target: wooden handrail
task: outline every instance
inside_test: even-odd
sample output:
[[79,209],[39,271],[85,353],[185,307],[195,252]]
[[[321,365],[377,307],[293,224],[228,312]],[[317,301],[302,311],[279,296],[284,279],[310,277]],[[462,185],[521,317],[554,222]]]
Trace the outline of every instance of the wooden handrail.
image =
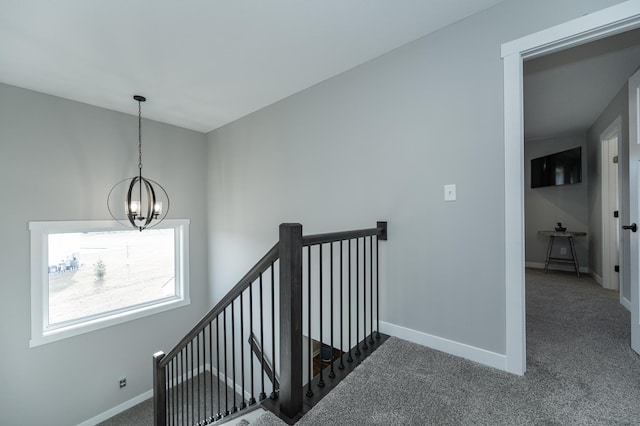
[[221,299],[191,330],[159,363],[159,367],[163,368],[203,330],[210,322],[224,311],[229,305],[234,300],[258,278],[260,274],[266,271],[279,257],[279,243],[276,243],[250,271]]
[[386,240],[387,228],[387,222],[378,222],[376,228],[363,229],[357,230],[336,232],[303,236],[303,246],[307,246],[328,243],[369,236],[378,236],[380,240]]

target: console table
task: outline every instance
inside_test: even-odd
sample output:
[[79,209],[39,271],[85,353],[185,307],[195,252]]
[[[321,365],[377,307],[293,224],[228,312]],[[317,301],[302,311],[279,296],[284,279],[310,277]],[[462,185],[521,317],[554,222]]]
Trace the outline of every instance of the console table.
[[[538,231],[539,236],[549,236],[549,241],[545,263],[545,274],[548,270],[549,262],[573,264],[577,277],[581,277],[579,269],[579,265],[575,249],[573,238],[578,237],[586,236],[587,232],[574,232],[542,231]],[[571,258],[565,258],[551,257],[552,250],[554,241],[556,237],[564,237],[568,239],[571,253]]]

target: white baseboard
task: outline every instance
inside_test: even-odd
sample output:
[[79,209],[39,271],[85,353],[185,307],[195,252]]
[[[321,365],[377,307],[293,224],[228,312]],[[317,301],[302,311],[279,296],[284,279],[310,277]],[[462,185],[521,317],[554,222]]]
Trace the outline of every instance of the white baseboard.
[[507,371],[506,355],[500,354],[475,347],[422,332],[386,322],[380,321],[380,331],[385,334],[400,338],[450,354],[457,356],[504,371]]
[[[221,381],[226,383],[228,387],[234,389],[238,395],[243,395],[243,391],[241,383],[236,382],[234,388],[234,382],[232,377],[228,377],[222,372],[213,367],[208,363],[206,363],[204,368],[212,374],[219,378]],[[251,398],[251,394],[249,390],[245,389],[244,393],[244,397],[247,401]],[[269,380],[267,376],[266,380]]]
[[594,272],[592,272],[591,275],[594,280],[602,287],[604,282],[602,277],[596,273]]
[[631,311],[631,302],[627,299],[623,297],[620,298],[620,303],[629,311]]
[[[561,271],[568,272],[573,272],[575,271],[574,267],[568,264],[564,264],[550,263],[549,266],[549,270]],[[525,267],[536,269],[544,269],[546,263],[536,262],[531,262],[525,261]],[[590,273],[589,268],[584,266],[580,266],[579,269],[581,273],[588,274]]]
[[79,424],[78,426],[94,426],[102,422],[107,420],[112,417],[152,397],[153,395],[153,389],[146,392],[120,404],[98,415]]
[[[79,424],[78,426],[94,426],[148,399],[153,397],[153,390],[150,390],[140,395],[122,403],[98,415]],[[226,382],[227,386],[234,389],[234,383],[232,378],[227,378],[223,372],[218,373],[217,368],[212,368],[210,364],[208,363],[198,368],[184,373],[185,374],[176,377],[177,384],[182,383],[199,374],[207,371],[216,376],[219,376],[221,381]],[[240,395],[242,395],[242,386],[236,382],[235,387],[236,392]],[[245,388],[245,399],[248,401],[251,397],[250,393]]]

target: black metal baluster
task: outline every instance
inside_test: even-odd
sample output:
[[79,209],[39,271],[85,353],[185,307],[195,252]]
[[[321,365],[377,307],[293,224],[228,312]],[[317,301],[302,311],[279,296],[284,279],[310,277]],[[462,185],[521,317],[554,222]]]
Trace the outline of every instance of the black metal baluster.
[[370,259],[369,263],[370,267],[370,341],[369,341],[372,346],[375,343],[373,335],[373,318],[374,314],[373,305],[374,296],[373,291],[373,236],[369,236],[369,242],[370,250],[369,248]]
[[206,424],[207,414],[206,382],[207,381],[205,365],[206,363],[206,325],[200,333],[202,340],[201,350],[202,352],[202,364],[199,363],[199,376],[202,375],[202,388],[199,388],[199,395],[202,394],[203,406],[202,415],[199,419],[200,424]]
[[348,349],[349,347],[348,353],[347,362],[352,363],[353,359],[351,351],[352,345],[352,323],[351,300],[352,296],[351,279],[352,274],[351,271],[351,240],[347,240],[348,244],[348,328]]
[[[213,385],[213,373],[214,372],[210,371],[210,382],[209,391],[210,397],[211,413],[208,419],[208,423],[212,423],[215,418],[214,408]],[[213,320],[209,324],[209,364],[211,371],[213,368],[213,349],[212,328]]]
[[244,312],[243,303],[243,291],[240,294],[240,341],[241,349],[240,347],[241,359],[241,376],[242,400],[241,404],[240,409],[244,409],[247,405],[245,401],[245,370],[244,363],[245,359],[244,348],[244,317],[243,310]]
[[185,378],[184,380],[185,374],[185,351],[186,348],[180,351],[180,358],[181,362],[180,369],[180,381],[181,399],[180,403],[182,424],[185,424],[185,413],[186,409],[185,398]]
[[367,339],[367,325],[366,306],[367,306],[366,291],[366,235],[363,239],[363,343],[362,350],[368,350]]
[[189,375],[189,345],[188,342],[185,346],[184,369],[182,380],[183,380],[184,396],[185,397],[184,402],[183,409],[185,418],[188,423],[189,420],[189,400],[190,402],[189,395],[190,395],[189,388],[189,383],[188,379]]
[[164,367],[164,377],[165,377],[164,381],[166,400],[165,398],[165,403],[166,410],[164,416],[164,420],[166,424],[170,425],[171,423],[171,372],[172,368],[171,364],[174,364],[172,359],[171,362]]
[[379,240],[376,235],[376,323],[377,321],[376,330],[376,339],[380,339],[381,337],[379,332],[380,328],[380,324],[379,322],[380,318],[379,309],[379,243],[378,245]]
[[171,426],[171,416],[173,399],[171,383],[172,383],[173,361],[172,359],[165,367],[165,375],[166,379],[165,383],[166,389],[166,411],[165,420],[167,425]]
[[359,273],[360,269],[359,254],[359,238],[355,238],[356,250],[356,279],[355,283],[356,291],[356,301],[355,305],[356,309],[356,349],[354,353],[357,357],[361,355],[360,347],[359,334],[359,277],[360,279]]
[[274,261],[271,264],[271,316],[272,342],[272,357],[271,361],[272,365],[272,392],[270,396],[271,399],[277,399],[278,395],[276,392],[276,369],[275,348],[276,344],[275,339],[275,298],[274,294],[275,290],[274,271]]
[[164,375],[165,379],[164,386],[166,398],[165,399],[165,424],[171,426],[171,405],[173,402],[171,385],[172,379],[171,374],[173,371],[173,360],[170,360],[164,368]]
[[328,375],[331,378],[335,378],[334,364],[333,360],[334,340],[334,308],[333,291],[334,287],[333,252],[333,248],[334,244],[332,241],[330,244],[330,340],[331,352],[330,371]]
[[220,383],[220,327],[219,314],[216,318],[216,365],[217,387],[217,406],[216,421],[222,418],[221,402]]
[[226,307],[223,311],[223,341],[224,363],[224,378],[225,406],[224,417],[230,414],[229,408],[228,393],[229,395],[228,388],[228,379],[227,360],[228,356],[227,343],[227,322]]
[[343,277],[344,273],[343,264],[343,239],[340,242],[340,360],[339,369],[344,369],[345,367],[343,360],[344,350],[344,336],[343,307],[343,298],[344,294],[343,285]]
[[262,274],[261,272],[259,282],[259,295],[260,317],[260,334],[261,356],[261,392],[259,396],[260,402],[266,398],[265,387],[265,371],[264,367],[265,363],[264,354],[265,350],[264,339],[264,313],[263,302],[264,304],[263,295],[263,287]]
[[177,390],[176,386],[177,366],[179,360],[176,356],[172,362],[172,371],[173,369],[171,381],[172,387],[172,395],[173,407],[171,415],[171,422],[174,426],[176,424],[177,404]]
[[200,390],[200,335],[203,333],[199,333],[196,337],[196,370],[198,381],[198,385],[197,389],[198,393],[198,424],[202,418],[200,410],[200,394],[202,393]]
[[[251,387],[251,396],[249,401],[249,405],[254,405],[256,402],[254,395],[255,395],[254,370],[254,366],[253,353],[250,353],[250,365]],[[253,326],[253,298],[252,293],[253,281],[249,286],[249,313],[250,317],[249,326],[249,334],[250,338],[253,338],[253,332],[252,334]],[[250,348],[251,352],[253,350]]]
[[203,392],[200,392],[200,335],[203,333],[199,333],[196,337],[196,370],[198,381],[198,388],[197,386],[198,394],[198,424],[202,418],[200,411],[200,394]]
[[174,417],[172,421],[175,426],[178,422],[179,416],[178,418],[179,412],[179,399],[178,384],[179,364],[180,360],[179,356],[179,352],[174,359],[175,363],[174,362],[173,385],[173,396],[174,404],[172,417]]
[[318,385],[318,387],[324,387],[325,383],[323,377],[322,350],[322,346],[324,345],[323,334],[323,277],[322,244],[319,244],[319,312],[320,344],[320,353],[319,357],[320,369],[320,375]]
[[235,314],[234,310],[235,300],[231,300],[231,331],[232,335],[231,342],[231,354],[232,362],[233,384],[233,401],[232,414],[238,411],[237,403],[236,380],[236,368],[235,345]]
[[[191,377],[190,381],[191,387],[191,396],[189,400],[190,411],[191,423],[193,424],[195,419],[194,406],[194,382],[195,382],[193,374],[194,357],[193,350],[193,339],[189,343],[189,348],[190,348],[189,352],[190,356],[189,370]],[[188,419],[189,422],[189,416]]]
[[314,395],[311,386],[313,375],[313,354],[312,350],[311,317],[311,246],[307,246],[307,255],[308,263],[307,267],[308,273],[308,289],[307,293],[308,299],[308,355],[308,388],[306,394],[309,398]]

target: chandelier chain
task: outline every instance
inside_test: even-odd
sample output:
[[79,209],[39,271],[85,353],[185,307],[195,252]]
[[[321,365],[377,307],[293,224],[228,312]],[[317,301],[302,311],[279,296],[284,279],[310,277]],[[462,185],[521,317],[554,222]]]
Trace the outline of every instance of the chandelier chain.
[[138,134],[139,138],[139,162],[138,166],[141,174],[142,166],[142,141],[141,120],[141,102],[139,99],[138,104],[139,109],[138,126],[139,130]]

